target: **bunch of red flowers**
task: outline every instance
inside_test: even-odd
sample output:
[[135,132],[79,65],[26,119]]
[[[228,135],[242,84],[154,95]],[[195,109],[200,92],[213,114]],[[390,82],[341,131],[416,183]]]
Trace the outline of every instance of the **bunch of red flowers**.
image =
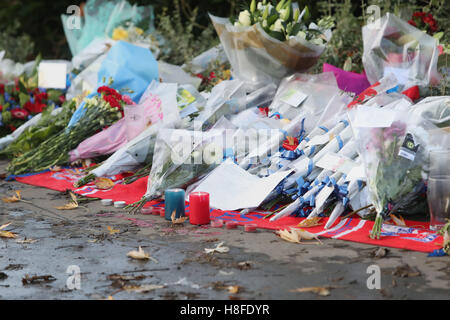
[[421,12],[415,12],[412,14],[412,18],[407,22],[410,24],[422,30],[426,30],[428,32],[427,33],[431,34],[435,33],[438,29],[437,23],[432,14],[431,13]]
[[120,103],[123,99],[122,100],[122,95],[114,89],[106,86],[102,86],[97,89],[97,93],[102,94],[102,96],[103,100],[109,103],[110,106],[114,108],[121,109],[121,103]]

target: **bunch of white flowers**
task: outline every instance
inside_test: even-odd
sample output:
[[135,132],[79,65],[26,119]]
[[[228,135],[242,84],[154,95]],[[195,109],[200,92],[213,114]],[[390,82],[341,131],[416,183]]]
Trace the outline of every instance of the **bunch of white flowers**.
[[237,27],[248,27],[259,23],[263,29],[272,37],[282,41],[288,40],[294,38],[304,40],[317,45],[324,45],[329,39],[325,36],[325,32],[334,26],[333,17],[326,17],[322,19],[316,24],[311,22],[309,11],[306,5],[301,13],[299,8],[293,6],[291,0],[281,0],[275,6],[267,0],[260,1],[252,0],[249,9],[240,12],[238,18],[230,21]]

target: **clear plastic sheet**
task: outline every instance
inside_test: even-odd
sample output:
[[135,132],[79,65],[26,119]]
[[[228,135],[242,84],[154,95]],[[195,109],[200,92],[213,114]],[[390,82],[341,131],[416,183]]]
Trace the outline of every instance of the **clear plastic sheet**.
[[370,83],[373,84],[389,73],[394,73],[400,84],[408,88],[414,85],[425,87],[431,84],[438,84],[440,77],[437,71],[438,52],[437,45],[437,40],[394,15],[388,12],[386,15],[363,27],[362,31],[364,50],[362,59],[365,71]]
[[248,27],[237,27],[232,25],[229,19],[217,17],[210,15],[210,16],[232,68],[233,75],[238,79],[245,82],[248,87],[254,89],[269,83],[274,83],[278,84],[282,78],[296,72],[305,72],[314,66],[325,49],[326,45],[316,45],[302,39],[293,38],[282,42],[268,35],[259,24]]
[[129,20],[136,24],[142,21],[148,21],[149,26],[149,30],[154,29],[154,14],[152,5],[142,6],[132,5],[123,0],[88,0],[83,8],[84,16],[81,21],[81,29],[71,28],[71,24],[69,19],[74,19],[73,15],[61,15],[64,30],[68,44],[73,56],[75,56],[82,50],[90,44],[93,39],[100,38],[106,38],[111,36],[114,28]]
[[300,113],[315,115],[320,115],[334,96],[340,95],[340,91],[337,85],[336,78],[332,72],[328,72],[315,75],[303,74],[296,74],[288,77],[283,80],[278,88],[277,92],[273,101],[269,108],[271,116],[277,113],[283,118],[292,119]]
[[432,97],[428,97],[424,99],[412,107],[412,112],[425,118],[432,122],[439,127],[446,127],[450,126],[450,96],[434,96]]
[[441,150],[447,148],[449,144],[449,135],[444,131],[439,129],[429,121],[411,113],[407,113],[403,110],[370,106],[360,106],[348,113],[358,146],[359,152],[363,160],[372,202],[378,214],[385,218],[391,214],[400,214],[404,215],[423,214],[427,211],[425,192],[429,168],[429,153],[433,150]]

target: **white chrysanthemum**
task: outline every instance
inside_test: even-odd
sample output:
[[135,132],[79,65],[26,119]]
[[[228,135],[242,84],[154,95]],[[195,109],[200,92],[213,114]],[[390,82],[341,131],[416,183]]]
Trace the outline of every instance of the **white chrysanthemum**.
[[247,10],[240,12],[239,17],[239,23],[244,26],[250,26],[251,24],[251,19],[250,12]]

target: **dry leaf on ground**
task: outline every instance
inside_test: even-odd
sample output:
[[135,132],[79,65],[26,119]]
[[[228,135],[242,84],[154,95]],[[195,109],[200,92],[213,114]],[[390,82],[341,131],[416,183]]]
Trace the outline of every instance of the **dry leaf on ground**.
[[406,226],[406,224],[402,216],[400,216],[398,217],[393,214],[390,214],[390,216],[395,225],[400,226]]
[[114,182],[110,179],[106,178],[99,177],[101,178],[97,178],[95,185],[97,189],[101,189],[103,190],[110,189],[114,186]]
[[134,251],[134,250],[127,253],[127,256],[134,259],[141,260],[148,260],[150,259],[155,262],[158,263],[158,261],[154,258],[149,255],[151,254],[146,253],[139,245],[138,251]]
[[240,290],[240,286],[236,285],[232,286],[228,286],[227,289],[230,294],[235,294],[239,292]]
[[18,239],[17,238],[16,243],[23,244],[31,244],[36,242],[39,241],[34,239],[30,239],[24,238],[26,239]]
[[291,228],[291,230],[280,230],[276,231],[276,234],[281,238],[287,241],[295,243],[301,243],[301,240],[311,240],[315,239],[321,243],[321,242],[316,234],[311,233],[305,230],[299,229]]
[[153,290],[158,289],[164,288],[164,285],[160,285],[146,284],[148,285],[143,285],[139,286],[135,285],[126,285],[122,287],[123,290],[136,292],[139,293],[143,293],[148,292]]
[[188,218],[189,217],[183,217],[175,218],[176,214],[176,210],[174,210],[171,215],[172,224],[181,224],[185,222]]
[[328,288],[324,287],[306,287],[302,288],[297,288],[289,291],[292,292],[300,292],[298,293],[310,292],[315,293],[321,296],[326,296],[330,295],[330,292]]
[[21,200],[21,196],[20,192],[21,192],[19,189],[17,192],[16,190],[16,195],[9,197],[2,198],[2,201],[6,203],[10,203],[17,202]]
[[116,234],[114,233],[119,233],[120,231],[120,229],[114,229],[110,226],[107,226],[107,229],[111,235]]
[[76,195],[73,192],[69,191],[69,193],[71,197],[72,200],[68,203],[62,206],[55,207],[56,209],[61,210],[71,210],[79,207],[79,206]]
[[8,223],[1,226],[0,227],[0,237],[7,238],[15,238],[18,236],[14,233],[9,231],[4,231],[3,229],[9,226],[12,223]]
[[48,169],[53,172],[58,172],[62,170],[63,169],[59,166],[53,166]]
[[298,227],[305,227],[303,228],[318,226],[324,224],[319,222],[323,219],[320,217],[312,217],[310,218],[305,219],[296,226]]
[[208,253],[212,253],[216,252],[221,253],[225,253],[229,251],[229,247],[223,246],[224,242],[220,242],[215,248],[205,248],[205,252]]

